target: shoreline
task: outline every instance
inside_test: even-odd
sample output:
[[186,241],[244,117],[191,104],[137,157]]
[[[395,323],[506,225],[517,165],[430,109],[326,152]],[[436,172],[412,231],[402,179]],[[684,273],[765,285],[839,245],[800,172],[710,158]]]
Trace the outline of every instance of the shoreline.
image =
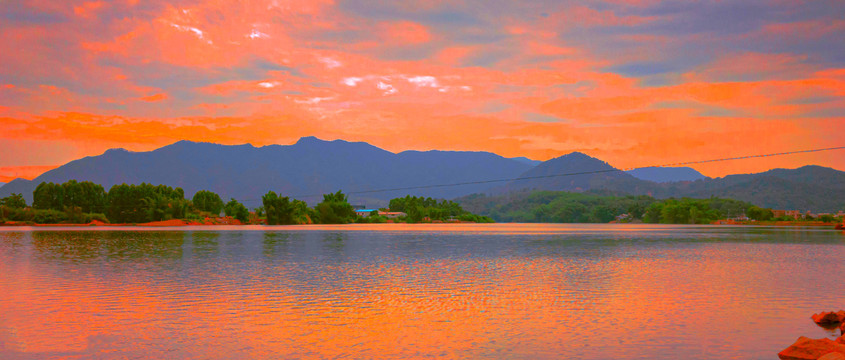
[[[272,226],[262,223],[243,223],[235,219],[219,218],[221,219],[207,219],[203,221],[170,220],[142,223],[106,223],[98,221],[83,224],[67,223],[36,224],[23,222],[6,222],[0,223],[0,227],[119,227],[178,227],[201,226]],[[705,224],[659,224],[637,223],[528,223],[525,224],[569,224],[573,225],[584,224],[625,225],[629,224],[646,225],[687,225],[706,226],[710,225],[721,226],[754,226],[777,227],[812,227],[816,228],[827,227],[834,228],[838,223],[833,223],[802,221],[742,221],[720,220]],[[429,222],[411,223],[416,225],[467,224],[475,224],[475,222],[448,221],[450,222]],[[347,224],[292,224],[288,226],[331,225],[348,225],[357,223]],[[385,223],[373,223],[370,225],[389,224],[409,224],[402,222],[389,222]],[[519,224],[517,223],[496,223],[500,224]],[[271,225],[275,226],[285,226],[283,225]]]

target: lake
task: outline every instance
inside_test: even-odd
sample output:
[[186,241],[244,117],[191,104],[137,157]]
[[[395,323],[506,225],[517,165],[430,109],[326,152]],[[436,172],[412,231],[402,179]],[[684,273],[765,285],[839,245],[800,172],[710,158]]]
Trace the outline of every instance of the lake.
[[0,228],[0,359],[97,359],[460,358],[547,359],[772,359],[800,336],[834,338],[839,334],[816,326],[809,318],[815,312],[845,309],[845,233],[826,228],[543,224],[365,224],[336,226],[133,228]]

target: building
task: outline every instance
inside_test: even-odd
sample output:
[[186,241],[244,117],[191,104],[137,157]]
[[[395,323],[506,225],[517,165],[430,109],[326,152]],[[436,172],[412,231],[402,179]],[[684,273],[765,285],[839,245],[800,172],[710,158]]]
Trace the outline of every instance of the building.
[[383,211],[376,209],[356,209],[355,211],[356,215],[362,217],[366,217],[371,215],[373,211],[377,211],[379,216],[385,217],[389,219],[394,219],[408,216],[403,212],[397,212]]
[[403,212],[389,212],[379,211],[379,215],[387,217],[389,219],[394,219],[404,217],[408,216],[407,215],[407,214]]
[[772,209],[773,215],[774,218],[786,217],[790,217],[794,219],[797,219],[803,216],[799,210],[776,210]]
[[382,213],[377,209],[355,209],[355,211],[356,215],[362,217],[366,217],[372,214],[373,211],[378,211],[380,215]]

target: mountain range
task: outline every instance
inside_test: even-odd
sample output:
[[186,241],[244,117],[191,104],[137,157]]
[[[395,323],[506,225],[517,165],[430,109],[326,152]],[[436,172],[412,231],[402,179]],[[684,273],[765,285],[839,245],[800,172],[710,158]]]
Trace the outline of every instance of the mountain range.
[[692,168],[686,167],[646,167],[627,171],[627,173],[637,178],[660,183],[701,180],[709,178]]
[[75,160],[43,174],[32,180],[16,179],[0,188],[0,197],[19,192],[31,203],[33,189],[42,182],[61,183],[72,179],[100,183],[107,189],[116,184],[145,182],[183,188],[188,198],[200,190],[212,190],[224,199],[235,198],[251,207],[260,206],[262,194],[270,190],[312,203],[320,202],[321,194],[340,190],[350,194],[350,202],[370,207],[385,206],[389,199],[409,194],[451,199],[474,193],[504,193],[517,190],[600,191],[616,194],[646,194],[658,197],[730,197],[770,208],[809,210],[820,212],[836,211],[845,208],[845,172],[818,166],[807,166],[797,169],[777,169],[755,174],[734,175],[711,179],[689,168],[654,168],[623,172],[598,159],[576,152],[542,162],[525,158],[507,158],[488,152],[442,151],[408,151],[393,153],[362,142],[327,141],[305,136],[293,145],[225,145],[182,141],[148,152],[133,152],[122,149],[111,149],[100,155]]

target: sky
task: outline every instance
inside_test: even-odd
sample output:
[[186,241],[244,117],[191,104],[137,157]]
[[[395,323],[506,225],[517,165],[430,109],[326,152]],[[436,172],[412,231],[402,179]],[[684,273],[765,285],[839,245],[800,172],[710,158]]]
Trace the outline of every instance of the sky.
[[[367,142],[390,151],[431,150],[489,151],[505,156],[545,160],[578,150],[622,168],[845,145],[845,1],[781,1],[777,0],[673,1],[630,0],[542,1],[466,0],[444,1],[343,0],[91,1],[0,0],[0,183],[18,177],[31,178],[76,158],[98,155],[110,148],[148,151],[181,140],[253,145],[290,144],[303,136]],[[711,177],[814,164],[845,170],[845,150],[698,165],[694,168]]]

